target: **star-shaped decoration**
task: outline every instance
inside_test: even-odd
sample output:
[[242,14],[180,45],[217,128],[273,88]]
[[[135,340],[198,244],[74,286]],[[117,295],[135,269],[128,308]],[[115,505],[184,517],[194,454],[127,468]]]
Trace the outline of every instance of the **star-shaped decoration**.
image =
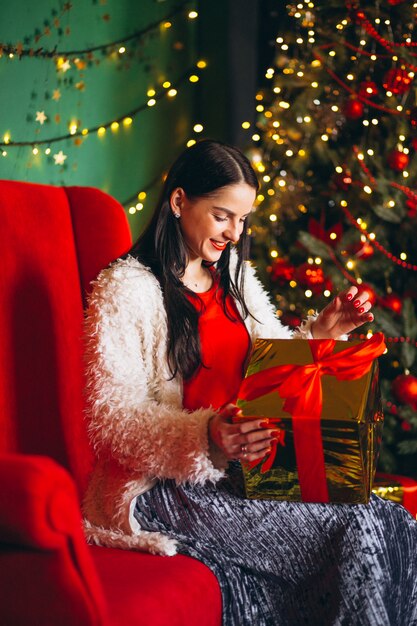
[[71,10],[72,6],[71,2],[67,2],[64,4],[63,11],[64,12]]
[[65,60],[62,64],[60,68],[62,72],[66,72],[71,68],[71,64],[69,60],[70,59],[65,59]]
[[42,126],[43,125],[47,118],[47,117],[44,111],[37,111],[36,113],[36,117],[35,121],[39,122]]
[[61,97],[61,93],[59,89],[55,89],[53,92],[52,99],[56,101],[58,101]]
[[109,19],[111,19],[109,14],[107,13],[103,15],[102,18],[103,20],[107,22],[111,20]]
[[55,161],[55,165],[62,165],[67,158],[67,154],[66,156],[61,149],[59,152],[53,155],[54,161]]
[[81,90],[79,91],[84,91],[85,89],[85,85],[84,81],[80,81],[75,84],[76,89]]
[[23,46],[22,42],[18,42],[15,49],[16,51],[16,53],[19,57],[20,58],[22,54],[23,50]]

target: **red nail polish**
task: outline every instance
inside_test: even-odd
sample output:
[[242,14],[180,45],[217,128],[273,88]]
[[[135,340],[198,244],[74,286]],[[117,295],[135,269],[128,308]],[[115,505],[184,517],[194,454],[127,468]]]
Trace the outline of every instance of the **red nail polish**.
[[357,300],[353,303],[356,308],[360,306],[360,302],[361,301]]
[[351,300],[353,296],[351,296],[353,295],[349,293],[346,295],[346,299],[349,301]]
[[260,426],[263,427],[268,427],[270,423],[268,419],[267,419],[260,422]]
[[359,314],[360,313],[363,313],[365,309],[363,308],[365,307],[362,307],[358,309]]

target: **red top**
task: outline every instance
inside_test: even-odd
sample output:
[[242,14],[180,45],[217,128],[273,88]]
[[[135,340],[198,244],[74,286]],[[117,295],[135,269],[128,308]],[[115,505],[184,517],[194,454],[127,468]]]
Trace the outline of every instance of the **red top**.
[[183,382],[183,407],[190,410],[195,410],[199,408],[206,408],[211,405],[216,409],[227,403],[236,401],[238,390],[244,375],[245,362],[250,346],[250,338],[248,332],[232,297],[228,296],[227,300],[228,314],[232,316],[234,320],[228,318],[223,310],[222,291],[218,285],[218,278],[214,277],[213,284],[209,291],[198,294],[202,301],[202,305],[190,295],[189,299],[199,310],[203,309],[199,319],[199,329],[202,360],[203,366],[200,366],[191,379]]

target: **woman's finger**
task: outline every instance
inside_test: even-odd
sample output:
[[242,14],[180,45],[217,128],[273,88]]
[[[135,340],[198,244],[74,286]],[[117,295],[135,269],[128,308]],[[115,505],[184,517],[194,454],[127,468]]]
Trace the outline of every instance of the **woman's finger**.
[[365,301],[364,303],[360,305],[357,309],[357,313],[360,315],[361,315],[368,312],[372,307],[372,305],[369,301]]
[[239,459],[243,462],[250,462],[255,461],[262,458],[271,451],[272,447],[270,445],[261,447],[256,450],[250,450],[243,448],[240,452]]
[[269,427],[273,427],[273,423],[272,425],[267,418],[261,418],[255,419],[250,417],[246,419],[243,418],[238,420],[233,424],[237,426],[236,432],[238,432],[241,434],[246,434],[252,432],[256,432],[260,430],[264,430]]
[[352,301],[358,293],[358,290],[356,286],[352,285],[349,288],[339,294],[340,299],[343,301],[343,300]]

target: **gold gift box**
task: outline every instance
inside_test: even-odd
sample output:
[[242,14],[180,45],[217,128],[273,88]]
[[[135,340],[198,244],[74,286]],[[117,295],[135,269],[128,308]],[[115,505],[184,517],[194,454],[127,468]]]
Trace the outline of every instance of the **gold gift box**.
[[[325,375],[321,377],[323,396],[321,418],[317,427],[320,428],[324,457],[325,479],[327,484],[328,502],[337,503],[368,503],[370,497],[381,439],[383,421],[378,382],[378,363],[375,358],[367,374],[353,380],[338,380],[335,376]],[[290,501],[302,501],[294,442],[293,417],[283,409],[284,401],[276,390],[249,401],[238,399],[237,403],[242,411],[241,419],[264,417],[274,421],[269,427],[277,426],[283,433],[272,467],[266,471],[262,469],[265,458],[255,465],[242,463],[245,485],[246,497],[256,499],[270,499]],[[276,366],[289,365],[304,365],[314,362],[308,340],[259,339],[255,341],[246,373],[246,377]],[[360,342],[335,341],[333,353],[339,352]],[[313,498],[304,501],[318,501]]]
[[408,477],[381,473],[377,473],[373,485],[373,493],[384,499],[390,500],[403,506],[408,510],[415,519],[417,519],[417,481]]

